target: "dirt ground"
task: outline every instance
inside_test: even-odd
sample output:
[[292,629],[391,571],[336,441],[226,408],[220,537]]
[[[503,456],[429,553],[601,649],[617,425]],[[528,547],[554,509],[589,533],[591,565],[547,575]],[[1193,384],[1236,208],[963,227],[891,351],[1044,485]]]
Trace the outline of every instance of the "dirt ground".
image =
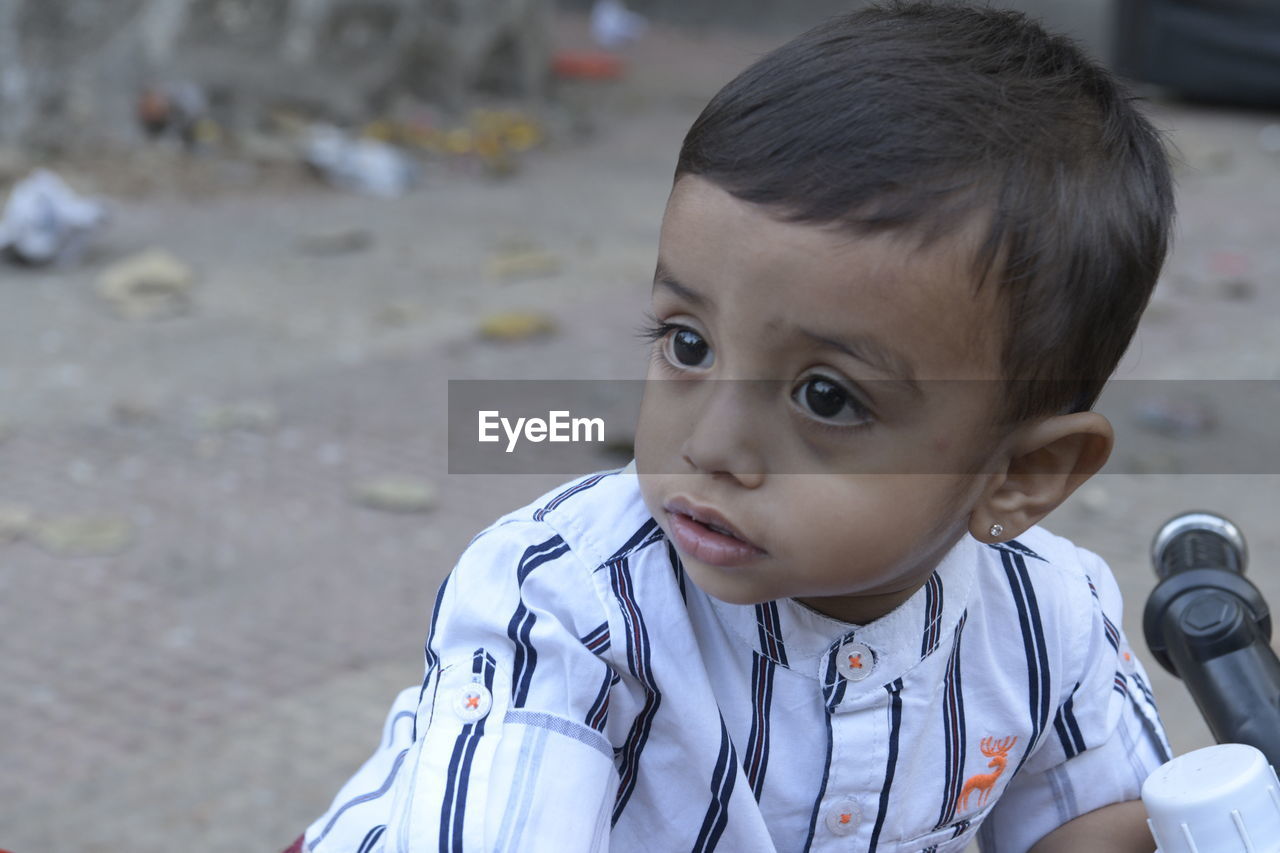
[[[469,538],[489,521],[568,477],[449,476],[445,456],[445,388],[449,378],[636,378],[643,374],[643,343],[635,336],[652,274],[658,227],[680,138],[707,96],[774,40],[684,35],[660,30],[630,51],[627,80],[590,95],[592,135],[555,138],[510,179],[494,180],[440,166],[402,200],[373,200],[308,185],[239,186],[208,193],[161,191],[117,200],[99,252],[80,268],[0,271],[0,505],[27,510],[46,522],[37,533],[0,546],[0,619],[8,638],[0,664],[0,846],[22,853],[189,849],[212,852],[281,849],[324,809],[340,784],[375,745],[384,712],[398,689],[421,679],[421,649],[435,588]],[[1280,455],[1197,474],[1176,460],[1272,425],[1279,376],[1280,158],[1259,141],[1279,116],[1156,102],[1151,111],[1181,152],[1178,241],[1155,302],[1119,375],[1125,379],[1269,380],[1248,393],[1249,417],[1237,416],[1230,391],[1203,434],[1171,439],[1146,431],[1130,409],[1117,410],[1122,443],[1106,471],[1051,517],[1047,526],[1102,554],[1115,569],[1128,601],[1126,631],[1148,663],[1174,746],[1182,751],[1211,742],[1186,692],[1144,655],[1139,612],[1153,581],[1146,549],[1160,522],[1183,509],[1206,508],[1234,518],[1251,542],[1253,579],[1278,603]],[[197,272],[192,307],[183,316],[147,322],[121,320],[98,297],[94,285],[106,262],[154,245],[174,253]],[[436,506],[425,514],[379,511],[352,500],[353,487],[389,475],[432,483]],[[477,337],[476,324],[495,310],[530,309],[555,317],[557,334],[501,346]],[[558,268],[526,280],[505,280],[491,265],[515,244],[547,253]],[[307,253],[299,241],[356,230],[372,238],[367,247],[337,254]],[[74,556],[89,538],[113,556]]]

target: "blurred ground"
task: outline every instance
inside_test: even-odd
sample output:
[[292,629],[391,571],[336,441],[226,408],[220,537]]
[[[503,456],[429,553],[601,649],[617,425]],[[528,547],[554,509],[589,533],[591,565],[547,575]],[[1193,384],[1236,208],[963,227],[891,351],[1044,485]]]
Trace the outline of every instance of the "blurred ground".
[[[97,527],[45,525],[43,540],[0,544],[0,617],[9,638],[0,665],[0,757],[0,846],[22,853],[136,850],[273,851],[292,841],[374,746],[386,708],[398,689],[421,679],[421,646],[436,586],[475,531],[566,477],[449,477],[443,453],[446,378],[632,378],[642,375],[643,347],[635,335],[652,273],[658,226],[680,138],[706,97],[775,39],[692,37],[660,29],[631,51],[632,73],[623,84],[596,96],[592,137],[562,140],[530,158],[520,174],[503,182],[437,169],[419,190],[398,201],[374,201],[307,186],[246,188],[205,195],[161,193],[119,202],[102,254],[86,267],[63,271],[0,270],[0,502],[52,520],[97,517]],[[1179,238],[1164,283],[1120,375],[1129,378],[1280,379],[1279,292],[1280,159],[1259,145],[1260,130],[1279,117],[1160,104],[1153,113],[1182,151]],[[1235,518],[1251,541],[1254,580],[1279,603],[1277,476],[1106,473],[1086,487],[1047,526],[1102,554],[1113,565],[1129,600],[1126,630],[1145,658],[1138,615],[1152,580],[1145,549],[1159,523],[1184,508],[1209,508]],[[93,292],[103,262],[149,246],[163,246],[193,266],[198,277],[189,314],[148,324],[117,319]],[[353,485],[392,474],[434,483],[438,505],[427,514],[397,514],[361,507],[350,499]],[[538,340],[500,345],[477,339],[475,325],[494,309],[531,308],[554,315],[560,332]],[[1181,686],[1148,662],[1177,749],[1206,745],[1210,738]],[[560,268],[542,277],[509,282],[493,274],[492,260],[516,244],[554,255]],[[329,256],[303,252],[298,241],[355,230],[372,236],[367,247]],[[116,556],[65,556],[91,536],[132,538]],[[1168,470],[1133,463],[1145,444],[1139,433],[1112,470]],[[580,38],[580,25],[568,23],[561,38]]]

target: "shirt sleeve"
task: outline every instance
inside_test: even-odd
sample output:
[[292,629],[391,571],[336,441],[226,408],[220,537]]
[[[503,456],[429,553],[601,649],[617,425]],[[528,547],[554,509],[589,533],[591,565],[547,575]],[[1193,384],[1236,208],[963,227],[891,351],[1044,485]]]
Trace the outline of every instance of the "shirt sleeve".
[[381,747],[340,792],[329,812],[307,829],[306,848],[313,853],[344,851],[607,851],[610,819],[618,782],[611,745],[604,732],[614,671],[597,653],[608,646],[608,619],[589,572],[556,533],[540,522],[510,522],[482,533],[469,547],[439,593],[426,650],[426,674],[423,685],[401,693],[389,716]]
[[1066,693],[1059,703],[1038,748],[1010,783],[983,825],[978,837],[983,853],[1023,853],[1051,831],[1077,817],[1107,805],[1138,799],[1146,777],[1172,756],[1145,673],[1121,629],[1121,595],[1110,570],[1098,556],[1083,551],[1085,575],[1060,604],[1060,612],[1088,613],[1087,624],[1067,637],[1062,655],[1065,662],[1084,653],[1073,677],[1063,685]]

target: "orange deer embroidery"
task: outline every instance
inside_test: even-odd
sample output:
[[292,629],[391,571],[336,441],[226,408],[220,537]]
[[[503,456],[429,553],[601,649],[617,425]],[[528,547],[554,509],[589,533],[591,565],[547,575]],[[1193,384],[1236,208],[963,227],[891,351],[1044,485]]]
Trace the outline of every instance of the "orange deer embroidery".
[[1017,743],[1018,737],[1007,737],[997,741],[992,737],[983,738],[980,748],[983,754],[991,759],[987,766],[994,772],[975,774],[965,782],[957,799],[956,810],[959,811],[967,808],[969,797],[975,791],[979,791],[978,808],[985,804],[997,780],[1006,768],[1008,752]]

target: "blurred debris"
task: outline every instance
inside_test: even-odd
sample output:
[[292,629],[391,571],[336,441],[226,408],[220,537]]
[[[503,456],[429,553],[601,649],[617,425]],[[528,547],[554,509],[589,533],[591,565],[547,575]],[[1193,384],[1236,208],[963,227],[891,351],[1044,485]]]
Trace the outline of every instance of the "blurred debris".
[[1138,426],[1147,431],[1175,438],[1188,438],[1208,433],[1217,426],[1217,419],[1214,411],[1206,402],[1168,397],[1159,397],[1139,401],[1135,411]]
[[184,313],[188,310],[195,276],[189,266],[164,250],[152,249],[117,262],[103,272],[98,283],[98,292],[122,318],[133,320],[150,320],[168,318]]
[[194,82],[186,81],[164,86],[147,87],[139,95],[136,111],[138,121],[146,134],[152,138],[172,137],[180,140],[185,147],[192,149],[216,142],[222,134],[209,115],[208,99],[203,89]]
[[552,72],[559,77],[569,79],[596,80],[615,80],[622,77],[624,68],[622,60],[614,54],[603,52],[581,51],[560,51],[552,56]]
[[1224,298],[1234,301],[1250,301],[1255,298],[1257,291],[1257,285],[1250,280],[1237,278],[1221,282],[1220,291]]
[[309,235],[299,238],[296,243],[297,249],[304,254],[318,256],[330,256],[357,253],[367,250],[374,245],[374,236],[370,231],[363,229],[349,229],[333,232]]
[[555,321],[547,315],[530,312],[502,312],[483,319],[480,324],[479,331],[482,336],[495,341],[512,342],[547,336],[555,332],[557,327]]
[[0,505],[0,545],[14,542],[26,536],[31,529],[35,519],[34,513],[27,507],[19,505]]
[[518,164],[518,156],[538,146],[545,140],[545,130],[535,117],[517,110],[473,110],[463,124],[440,127],[434,114],[426,110],[417,110],[407,118],[383,118],[366,125],[362,133],[368,138],[433,155],[475,159],[492,174],[505,175],[515,170]]
[[357,484],[352,487],[352,498],[358,505],[377,510],[401,513],[422,513],[433,509],[437,503],[436,490],[428,483],[419,479],[401,476],[391,476],[372,479]]
[[487,271],[490,277],[511,281],[546,277],[559,273],[563,266],[561,259],[552,253],[524,244],[513,244],[502,249],[488,262]]
[[645,17],[629,10],[620,0],[597,0],[591,11],[590,22],[593,37],[597,44],[607,49],[615,48],[639,39],[645,34],[648,28],[648,23]]
[[207,432],[222,433],[236,431],[242,431],[266,434],[274,431],[280,422],[279,412],[272,404],[262,401],[241,401],[211,408],[203,412],[200,417],[200,427]]
[[392,198],[404,195],[416,184],[419,173],[418,165],[405,153],[389,144],[371,138],[353,138],[332,125],[318,125],[309,131],[304,145],[306,162],[332,185],[340,189],[383,198]]
[[115,515],[85,515],[36,520],[27,528],[25,535],[48,554],[63,557],[111,556],[126,550],[135,540],[134,526],[129,519]]
[[26,264],[72,263],[79,259],[94,233],[105,222],[106,214],[102,204],[78,195],[55,173],[40,168],[13,187],[0,220],[0,251],[13,259]]

